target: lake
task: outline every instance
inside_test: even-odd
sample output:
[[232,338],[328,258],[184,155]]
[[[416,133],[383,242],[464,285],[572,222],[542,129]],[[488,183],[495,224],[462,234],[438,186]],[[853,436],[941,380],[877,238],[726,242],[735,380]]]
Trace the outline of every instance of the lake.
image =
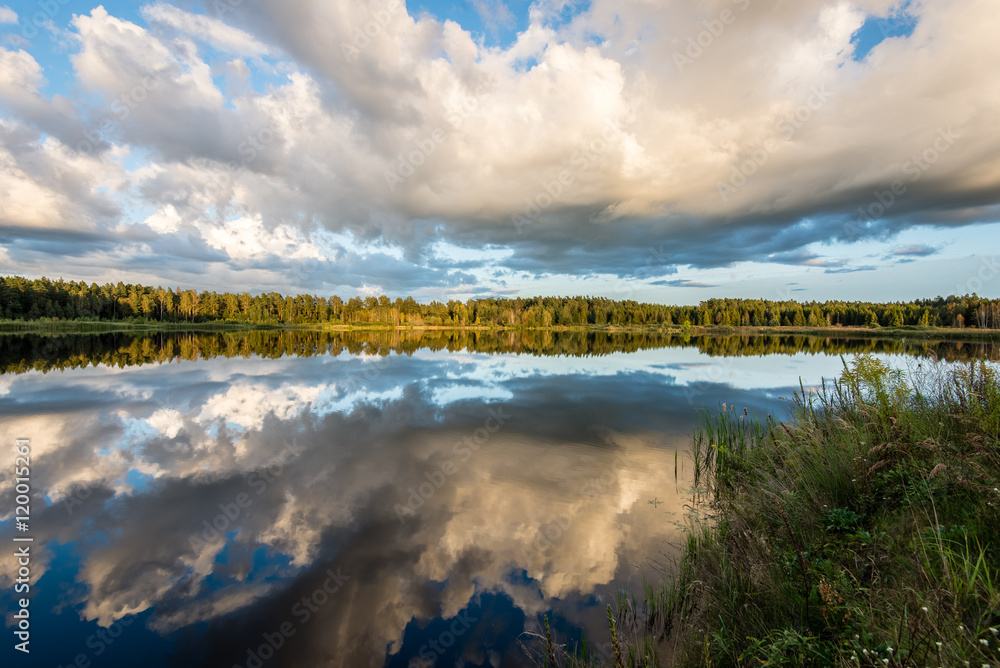
[[[0,440],[30,439],[30,530],[16,531],[12,494],[5,492],[0,537],[9,547],[16,536],[30,536],[30,665],[157,666],[510,666],[529,665],[546,615],[558,639],[607,641],[605,609],[621,588],[635,589],[666,574],[681,540],[691,494],[690,435],[701,410],[717,411],[723,403],[752,414],[787,418],[788,397],[839,375],[845,357],[870,352],[903,369],[929,354],[956,361],[1000,358],[997,344],[869,338],[860,340],[782,336],[678,338],[655,333],[515,332],[325,332],[293,331],[74,336],[0,336]],[[18,562],[6,557],[0,570],[3,610],[14,611]],[[0,477],[4,491],[14,487],[14,452],[8,446]],[[23,658],[7,638],[3,656]]]

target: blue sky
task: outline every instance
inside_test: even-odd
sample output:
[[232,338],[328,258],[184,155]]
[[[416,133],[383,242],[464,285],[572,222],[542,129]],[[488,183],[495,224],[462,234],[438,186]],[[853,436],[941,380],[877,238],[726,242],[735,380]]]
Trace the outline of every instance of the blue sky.
[[764,2],[715,0],[693,3],[518,1],[329,2],[298,0],[276,7],[267,2],[13,3],[0,7],[0,273],[260,291],[411,295],[423,300],[492,295],[585,294],[685,304],[716,296],[897,300],[970,292],[1000,297],[1000,270],[994,270],[1000,184],[997,73],[989,64],[1000,11],[949,1]]
[[[470,32],[482,37],[484,44],[491,46],[508,46],[516,40],[517,34],[528,27],[528,14],[531,2],[520,1],[500,2],[485,0],[478,2],[438,0],[434,1],[407,3],[408,11],[416,16],[426,12],[441,20],[449,20],[454,21]],[[567,7],[567,13],[579,10],[570,3]]]

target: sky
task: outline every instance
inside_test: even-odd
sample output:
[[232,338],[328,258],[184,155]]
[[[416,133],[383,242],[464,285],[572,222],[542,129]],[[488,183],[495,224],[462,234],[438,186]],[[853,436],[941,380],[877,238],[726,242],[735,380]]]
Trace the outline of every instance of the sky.
[[256,292],[413,296],[422,301],[490,296],[589,295],[688,305],[713,296],[891,301],[970,293],[999,298],[1000,181],[1000,6],[990,0],[855,0],[663,0],[411,0],[227,0],[150,2],[10,1],[0,5],[0,274]]

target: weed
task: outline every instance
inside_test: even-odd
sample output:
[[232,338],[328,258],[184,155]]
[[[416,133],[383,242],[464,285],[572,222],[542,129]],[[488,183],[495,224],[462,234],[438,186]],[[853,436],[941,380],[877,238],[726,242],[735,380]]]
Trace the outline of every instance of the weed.
[[842,376],[812,394],[800,386],[789,421],[759,420],[724,403],[718,415],[703,414],[693,440],[696,487],[708,493],[694,500],[710,504],[715,514],[693,513],[685,547],[673,577],[658,588],[644,584],[642,600],[624,593],[618,600],[618,625],[609,617],[616,649],[621,642],[625,656],[615,655],[615,665],[652,666],[667,649],[673,666],[850,666],[999,665],[1000,621],[1000,381],[995,367],[982,362],[951,366],[929,359],[902,372],[871,356],[860,356],[844,363]]

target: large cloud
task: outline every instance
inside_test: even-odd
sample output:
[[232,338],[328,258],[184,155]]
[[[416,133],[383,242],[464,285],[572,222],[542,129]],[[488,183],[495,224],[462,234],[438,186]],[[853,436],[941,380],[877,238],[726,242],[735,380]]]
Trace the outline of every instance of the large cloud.
[[[113,260],[118,241],[140,253],[194,260],[207,282],[243,271],[258,286],[455,291],[497,286],[497,272],[636,276],[651,247],[660,249],[649,278],[671,274],[676,266],[717,267],[801,252],[815,242],[891,235],[913,225],[955,225],[994,219],[1000,178],[996,125],[1000,72],[982,64],[998,54],[999,12],[988,2],[911,2],[901,8],[886,1],[776,3],[729,0],[669,4],[595,2],[565,22],[558,6],[534,5],[529,24],[509,46],[487,46],[454,22],[408,13],[400,3],[300,0],[281,4],[247,0],[220,16],[195,14],[160,2],[142,9],[149,30],[99,9],[72,18],[73,66],[78,85],[104,100],[97,108],[41,96],[39,64],[25,51],[2,51],[11,132],[37,127],[48,139],[4,140],[7,189],[12,195],[0,225],[26,251],[48,252],[31,241],[42,227],[72,227],[81,214],[57,203],[73,186],[48,181],[44,170],[28,168],[40,151],[77,154],[80,134],[110,121],[84,159],[103,161],[90,186],[106,202],[85,222],[101,237],[86,245],[88,270]],[[914,18],[913,34],[885,39],[857,61],[852,37],[867,20],[905,11]],[[433,251],[442,239],[460,246],[496,248],[499,255],[470,274]],[[289,272],[283,250],[291,242],[293,258],[319,260],[321,271]],[[251,225],[259,251],[225,241]],[[47,202],[31,215],[19,201]],[[112,187],[98,182],[117,169]]]

